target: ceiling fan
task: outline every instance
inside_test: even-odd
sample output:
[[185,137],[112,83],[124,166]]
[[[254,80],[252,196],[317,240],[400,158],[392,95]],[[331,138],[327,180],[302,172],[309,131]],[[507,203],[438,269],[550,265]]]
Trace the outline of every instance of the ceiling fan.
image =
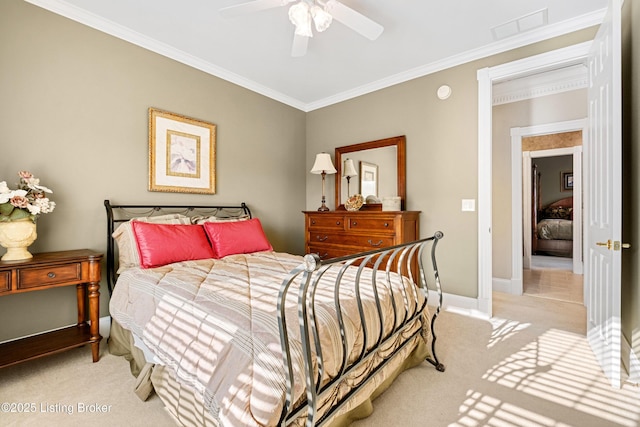
[[220,9],[221,15],[225,17],[235,17],[257,12],[268,9],[285,6],[291,4],[289,11],[289,19],[295,26],[294,38],[292,46],[291,55],[295,57],[306,55],[309,37],[313,37],[312,22],[317,32],[323,32],[331,25],[333,18],[370,40],[375,40],[380,36],[384,29],[381,25],[351,8],[336,0],[254,0],[249,2],[231,6]]

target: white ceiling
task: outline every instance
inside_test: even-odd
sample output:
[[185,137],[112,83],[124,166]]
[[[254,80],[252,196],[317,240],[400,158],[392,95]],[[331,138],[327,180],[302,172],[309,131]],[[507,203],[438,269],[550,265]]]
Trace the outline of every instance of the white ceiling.
[[[394,1],[346,0],[340,1],[384,26],[384,33],[372,42],[335,20],[324,33],[317,33],[310,39],[306,56],[297,58],[290,57],[294,28],[288,19],[287,7],[280,7],[237,18],[223,18],[218,12],[220,8],[245,2],[245,0],[25,0],[41,7],[184,63],[304,111],[309,111],[469,61],[601,23],[608,0],[398,0]],[[498,40],[494,39],[493,28],[545,9],[549,21],[546,25]]]

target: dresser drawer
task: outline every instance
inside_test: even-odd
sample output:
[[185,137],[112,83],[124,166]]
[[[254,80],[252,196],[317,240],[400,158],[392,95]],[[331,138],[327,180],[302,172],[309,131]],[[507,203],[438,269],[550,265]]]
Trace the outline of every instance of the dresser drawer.
[[348,219],[348,230],[353,231],[379,232],[382,233],[395,234],[394,218],[390,216],[391,217],[378,217],[374,218],[362,217],[353,217]]
[[81,263],[72,263],[63,265],[38,268],[31,268],[18,270],[17,289],[25,289],[56,284],[59,283],[80,282],[82,278],[82,272]]
[[0,272],[0,293],[9,291],[11,288],[11,271],[4,271]]
[[313,253],[318,254],[321,260],[325,260],[333,258],[345,256],[353,254],[357,252],[352,249],[344,249],[326,246],[318,245],[310,245],[308,249],[308,253]]
[[308,215],[308,223],[307,225],[309,229],[314,229],[319,228],[326,229],[345,230],[345,219],[343,216],[337,215],[315,214],[317,215]]
[[356,246],[361,248],[361,251],[366,251],[394,245],[394,237],[391,235],[377,234],[379,235],[361,235],[341,233],[337,233],[318,231],[312,231],[309,233],[308,240],[309,244],[317,246],[324,245]]

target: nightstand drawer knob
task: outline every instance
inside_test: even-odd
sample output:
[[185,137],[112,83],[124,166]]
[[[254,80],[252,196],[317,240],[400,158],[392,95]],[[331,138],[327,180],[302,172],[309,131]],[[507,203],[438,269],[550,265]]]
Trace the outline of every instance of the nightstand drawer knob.
[[46,275],[50,278],[55,278],[56,276],[57,275],[53,272],[50,272]]

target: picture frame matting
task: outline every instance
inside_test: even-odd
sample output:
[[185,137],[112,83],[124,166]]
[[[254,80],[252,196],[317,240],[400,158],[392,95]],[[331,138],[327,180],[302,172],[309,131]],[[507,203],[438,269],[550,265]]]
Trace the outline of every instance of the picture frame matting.
[[149,108],[149,191],[211,194],[215,194],[216,188],[216,125],[207,122],[154,108]]

